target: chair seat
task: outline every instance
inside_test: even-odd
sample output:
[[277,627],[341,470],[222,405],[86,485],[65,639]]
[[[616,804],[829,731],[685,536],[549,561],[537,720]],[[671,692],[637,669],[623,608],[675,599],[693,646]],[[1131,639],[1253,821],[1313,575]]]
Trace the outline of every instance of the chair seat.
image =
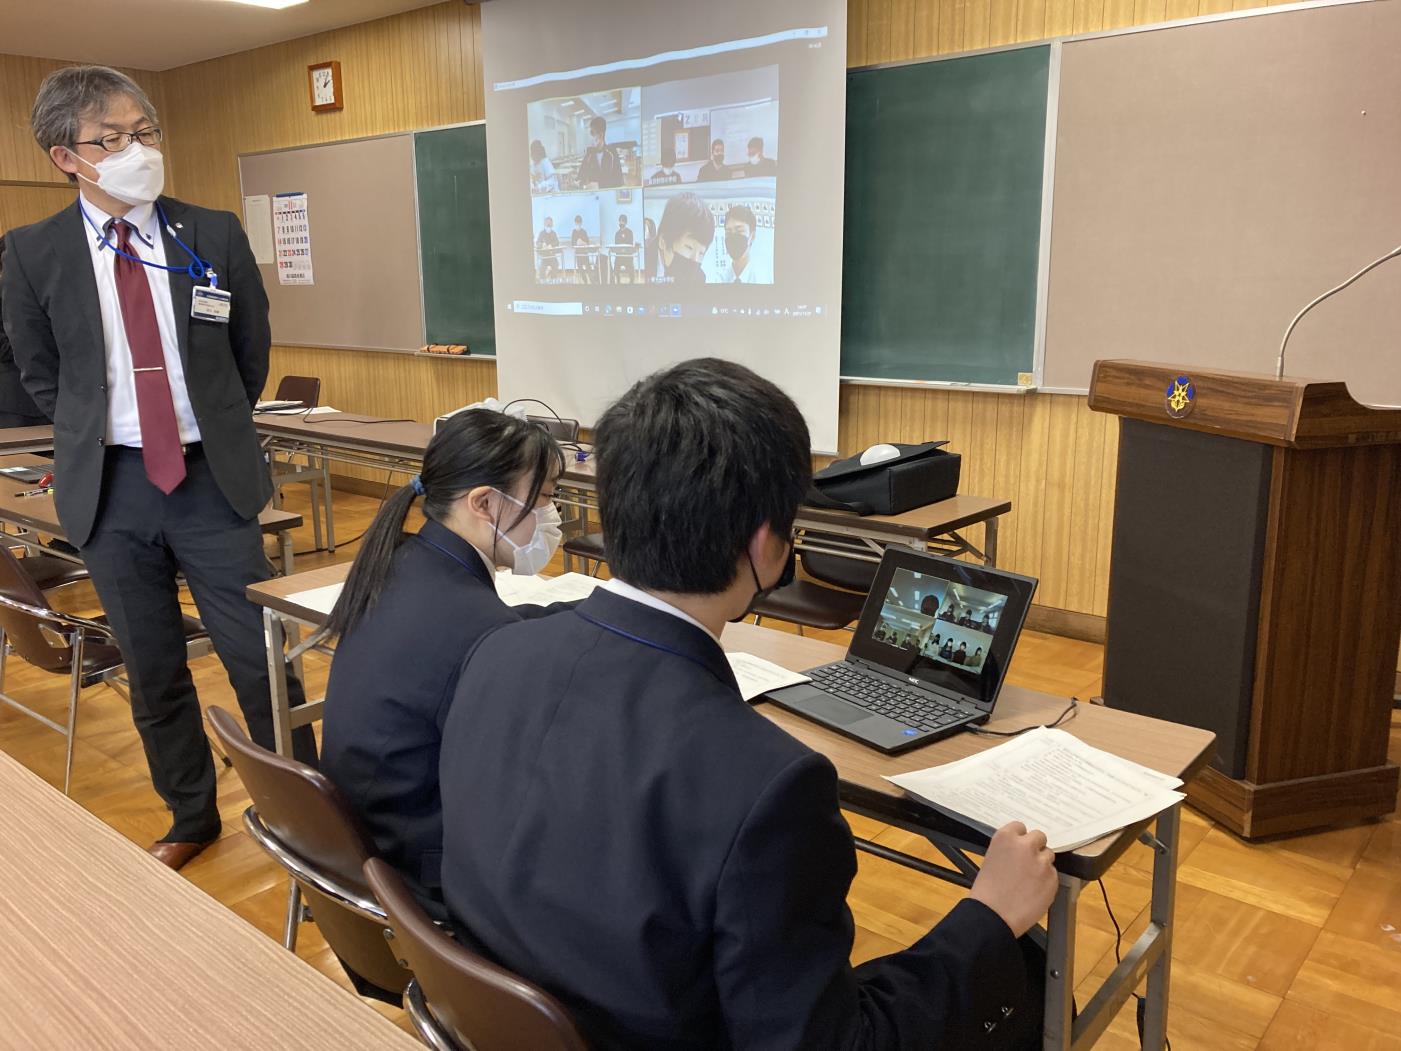
[[51,555],[39,553],[25,555],[17,559],[18,563],[41,590],[47,590],[87,579],[89,575],[85,565]]
[[580,536],[571,538],[562,545],[565,552],[573,556],[593,561],[607,562],[607,556],[602,533],[590,533]]
[[[89,641],[84,644],[82,684],[85,688],[103,680],[104,676],[122,667],[124,661],[118,647],[114,644],[98,641]],[[182,628],[186,644],[208,637],[208,632],[199,620],[182,614]],[[93,619],[104,624],[108,623],[105,615]]]
[[865,595],[833,589],[805,580],[797,580],[773,592],[755,605],[752,611],[761,617],[768,617],[815,628],[833,630],[844,628],[859,617],[865,602]]

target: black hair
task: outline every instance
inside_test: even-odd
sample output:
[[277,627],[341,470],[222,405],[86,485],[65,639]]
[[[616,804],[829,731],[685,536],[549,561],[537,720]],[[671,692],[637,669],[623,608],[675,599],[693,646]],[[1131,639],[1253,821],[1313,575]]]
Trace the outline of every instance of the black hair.
[[[423,515],[442,524],[456,499],[477,486],[489,486],[508,493],[522,478],[530,478],[529,492],[537,497],[548,481],[552,470],[563,471],[564,459],[560,447],[541,424],[487,409],[473,409],[454,414],[433,436],[427,447],[419,480],[424,490]],[[407,536],[403,529],[408,512],[418,494],[412,482],[400,488],[381,506],[364,538],[341,593],[325,627],[327,637],[347,635],[378,600],[389,577],[396,552]],[[533,512],[534,499],[527,499],[518,516],[500,531],[507,533]]]
[[750,138],[747,145],[749,149],[757,148],[762,155],[764,143],[763,137],[755,136]]
[[658,227],[658,236],[665,239],[669,250],[674,251],[676,241],[688,233],[708,248],[715,236],[715,218],[707,204],[693,192],[687,191],[669,199],[663,211]]
[[542,142],[537,139],[531,142],[529,148],[530,155],[533,161],[537,162],[542,161],[546,158],[547,154]]
[[786,539],[811,480],[811,447],[806,422],[794,402],[778,387],[737,363],[713,359],[694,359],[657,373],[637,383],[605,412],[596,427],[597,485],[602,525],[613,571],[622,579],[643,589],[686,594],[718,594],[731,585],[740,559],[756,530],[765,524]]
[[582,215],[576,215],[573,220],[578,224],[582,225]]
[[591,134],[597,136],[605,136],[607,125],[606,119],[601,116],[594,116],[589,123],[589,129]]
[[747,225],[751,239],[755,236],[757,229],[757,219],[753,210],[746,205],[737,204],[731,206],[726,213],[725,220],[727,226],[732,219],[737,219]]

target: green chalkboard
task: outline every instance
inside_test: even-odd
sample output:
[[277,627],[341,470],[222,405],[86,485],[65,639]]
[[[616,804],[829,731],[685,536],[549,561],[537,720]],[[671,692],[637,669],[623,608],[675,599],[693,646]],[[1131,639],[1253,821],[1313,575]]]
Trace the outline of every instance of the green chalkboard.
[[478,124],[415,133],[415,154],[426,339],[430,343],[466,345],[472,355],[496,355],[495,344],[485,126]]
[[1033,370],[1050,46],[1036,46],[967,57],[852,72],[848,75],[841,375],[847,377],[1012,385]]

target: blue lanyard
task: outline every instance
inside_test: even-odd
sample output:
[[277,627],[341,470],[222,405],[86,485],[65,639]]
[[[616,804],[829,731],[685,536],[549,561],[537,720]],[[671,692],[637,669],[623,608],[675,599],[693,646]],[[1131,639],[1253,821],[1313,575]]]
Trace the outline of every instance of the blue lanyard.
[[211,288],[217,288],[217,274],[190,248],[180,239],[169,222],[159,201],[155,202],[155,208],[163,225],[172,238],[191,258],[192,262],[185,267],[156,264],[122,251],[108,240],[108,236],[95,222],[82,206],[80,200],[79,207],[84,217],[101,239],[102,247],[109,248],[117,255],[145,266],[170,272],[186,272],[193,280],[198,281],[208,277]]
[[719,678],[713,669],[700,660],[693,656],[641,636],[636,635],[614,626],[596,619],[576,608],[574,612],[584,620],[606,631],[647,647],[688,661],[700,667],[711,676]]
[[[472,565],[454,553],[417,533],[416,538],[456,562],[474,576],[480,577]],[[484,571],[485,567],[479,558],[476,569]],[[493,579],[490,583],[494,591],[495,583]]]

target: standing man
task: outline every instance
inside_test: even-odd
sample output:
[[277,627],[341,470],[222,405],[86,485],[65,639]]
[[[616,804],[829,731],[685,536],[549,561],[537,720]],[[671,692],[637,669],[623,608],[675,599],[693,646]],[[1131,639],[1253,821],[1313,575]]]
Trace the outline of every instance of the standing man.
[[624,181],[621,163],[616,150],[606,144],[607,122],[602,116],[595,116],[590,120],[589,127],[591,141],[576,177],[581,189],[610,189],[621,187]]
[[[256,743],[274,746],[268,676],[260,615],[243,590],[269,576],[257,517],[273,491],[250,413],[267,376],[270,339],[268,303],[250,248],[236,217],[163,197],[162,131],[151,103],[138,84],[112,68],[87,66],[59,69],[44,79],[30,121],[37,143],[80,190],[76,203],[42,222],[10,231],[3,275],[3,321],[25,384],[42,411],[54,417],[56,507],[68,539],[79,548],[119,643],[130,681],[133,713],[156,789],[173,814],[173,827],[150,851],[171,868],[180,868],[220,833],[215,772],[187,659],[176,573],[183,572]],[[295,758],[314,764],[316,744],[309,726],[293,733]],[[304,703],[301,684],[289,674],[290,703]]]
[[614,239],[613,272],[619,277],[626,272],[629,284],[633,282],[636,268],[636,245],[634,231],[629,227],[626,214],[619,214],[618,219],[618,227]]
[[546,216],[543,221],[543,228],[537,236],[535,244],[538,258],[538,273],[541,281],[550,281],[557,277],[560,257],[558,236],[554,230],[552,217]]

